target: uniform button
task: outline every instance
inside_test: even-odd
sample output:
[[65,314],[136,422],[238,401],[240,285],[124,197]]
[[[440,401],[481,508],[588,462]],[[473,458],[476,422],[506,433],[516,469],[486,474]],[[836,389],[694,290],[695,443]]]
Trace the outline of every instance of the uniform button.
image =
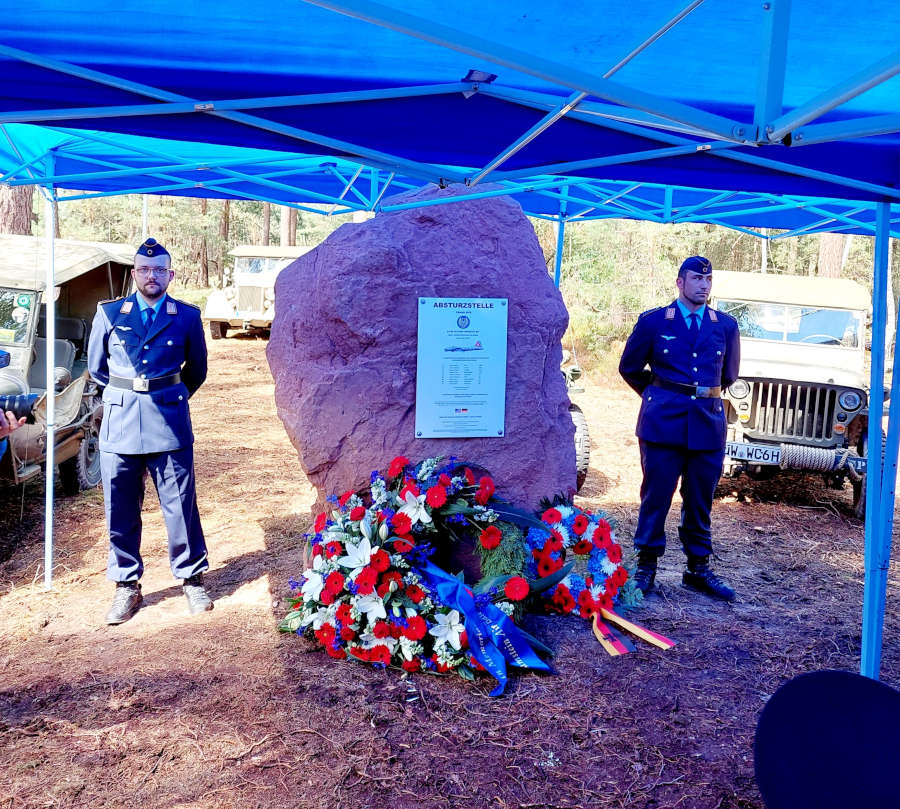
[[173,345],[173,341],[168,339],[167,344],[169,346]]
[[699,385],[699,382],[695,380],[693,383],[695,385]]
[[665,354],[667,354],[668,353],[668,349],[664,349],[663,352]]
[[696,352],[695,351],[692,355],[695,359],[698,356]]
[[144,345],[143,348],[144,350],[148,350],[149,349],[149,345]]
[[183,395],[179,395],[178,398],[179,401],[182,401],[183,399]]
[[696,400],[696,396],[691,395],[691,400]]
[[722,351],[717,351],[717,356],[721,356]]
[[141,378],[144,379],[146,379],[146,374],[141,374]]
[[143,364],[147,364],[148,362],[149,361],[145,359],[143,360],[142,361]]
[[693,370],[696,372],[698,370],[697,367],[693,367]]

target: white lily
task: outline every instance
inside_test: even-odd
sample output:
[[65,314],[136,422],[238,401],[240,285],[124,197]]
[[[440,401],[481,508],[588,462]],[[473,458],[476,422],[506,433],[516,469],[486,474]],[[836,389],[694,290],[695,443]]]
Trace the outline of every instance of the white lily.
[[386,646],[390,651],[392,655],[398,642],[392,637],[388,636],[384,638],[378,638],[370,632],[367,632],[360,635],[359,640],[365,648],[371,648],[375,646],[382,645]]
[[313,631],[320,629],[323,624],[329,621],[330,617],[330,609],[321,606],[316,612],[312,613],[304,618],[302,625],[312,624]]
[[324,577],[320,571],[324,565],[322,556],[317,556],[313,559],[312,568],[305,571],[305,575],[306,579],[301,588],[301,593],[304,599],[308,601],[317,601],[319,598],[324,587]]
[[371,516],[368,511],[360,522],[359,526],[362,536],[371,543],[373,535]]
[[346,555],[338,558],[337,563],[342,567],[351,569],[350,577],[355,577],[370,561],[372,554],[372,547],[369,539],[365,535],[358,544],[354,545],[348,542],[345,546]]
[[459,650],[461,646],[460,636],[466,627],[460,622],[460,613],[456,610],[451,610],[448,614],[438,613],[434,616],[436,623],[428,632],[440,642],[449,644],[454,649]]
[[413,526],[419,522],[426,524],[432,523],[432,519],[427,510],[425,504],[425,494],[417,496],[407,489],[405,497],[401,502],[404,504],[399,508],[399,512],[409,517]]
[[361,614],[365,614],[369,624],[373,624],[377,619],[385,619],[387,616],[383,600],[376,593],[359,597],[355,600],[354,607]]

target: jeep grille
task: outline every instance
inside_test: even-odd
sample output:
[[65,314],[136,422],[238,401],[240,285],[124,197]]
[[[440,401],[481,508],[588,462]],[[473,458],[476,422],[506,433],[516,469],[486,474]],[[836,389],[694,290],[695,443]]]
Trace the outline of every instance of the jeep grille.
[[256,286],[242,286],[238,288],[237,303],[237,309],[239,313],[250,312],[256,313],[262,312],[265,288]]
[[744,432],[747,437],[826,446],[833,446],[843,438],[836,439],[832,430],[839,389],[831,386],[777,382],[754,382],[751,387],[750,400],[750,419],[744,426]]

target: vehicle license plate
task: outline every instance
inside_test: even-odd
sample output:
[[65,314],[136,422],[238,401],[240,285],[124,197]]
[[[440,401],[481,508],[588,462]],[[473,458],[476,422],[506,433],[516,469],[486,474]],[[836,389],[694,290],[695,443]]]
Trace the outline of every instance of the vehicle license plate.
[[779,465],[781,458],[781,448],[770,445],[728,441],[726,445],[726,455],[734,459],[746,461],[750,463],[762,465]]

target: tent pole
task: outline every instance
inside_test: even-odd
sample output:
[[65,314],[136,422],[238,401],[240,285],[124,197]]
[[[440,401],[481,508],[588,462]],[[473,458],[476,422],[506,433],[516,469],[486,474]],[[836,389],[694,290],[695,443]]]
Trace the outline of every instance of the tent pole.
[[[557,221],[557,234],[555,258],[555,263],[554,282],[557,289],[560,287],[561,279],[561,269],[563,254],[565,227],[565,218],[567,205],[567,201],[565,198],[560,201],[560,210],[559,217]],[[568,186],[564,186],[563,191],[564,195],[568,190]]]
[[[865,550],[864,555],[865,576],[862,623],[861,674],[877,680],[880,672],[887,567],[887,553],[892,538],[894,481],[885,488],[882,461],[882,422],[884,395],[884,366],[886,319],[886,285],[890,280],[887,276],[887,250],[889,241],[890,205],[883,202],[876,205],[876,228],[874,266],[872,345],[869,407],[866,494]],[[897,403],[892,400],[890,426],[895,447],[885,461],[893,459],[893,464],[884,466],[896,470],[898,425],[894,417]]]
[[52,587],[54,551],[53,537],[54,521],[55,422],[55,302],[54,298],[55,278],[55,258],[54,243],[56,226],[54,212],[54,191],[48,188],[45,194],[45,213],[47,252],[45,287],[46,371],[45,383],[47,408],[46,413],[47,420],[45,486],[45,524],[44,583],[47,590]]

